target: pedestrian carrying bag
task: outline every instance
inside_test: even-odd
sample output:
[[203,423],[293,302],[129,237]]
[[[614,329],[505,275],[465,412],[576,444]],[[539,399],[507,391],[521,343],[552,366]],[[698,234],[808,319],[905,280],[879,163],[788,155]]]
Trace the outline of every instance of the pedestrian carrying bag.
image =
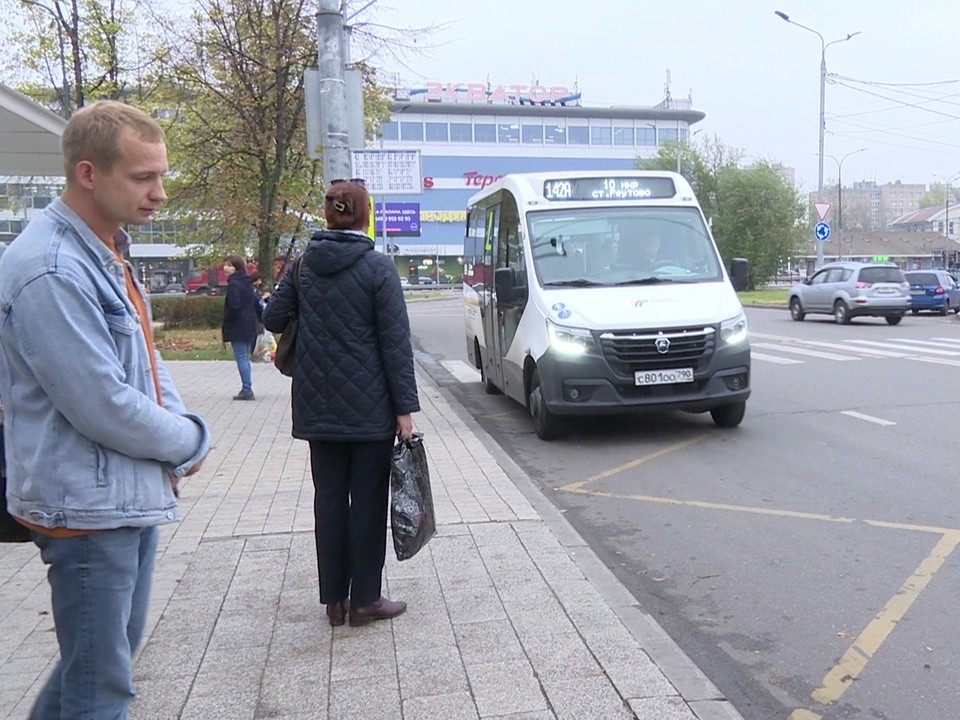
[[391,462],[391,527],[395,552],[399,561],[411,558],[417,554],[436,532],[435,516],[426,455],[422,433],[414,433],[410,440],[400,440],[393,448]]
[[299,305],[300,275],[303,256],[301,255],[294,263],[290,270],[293,274],[292,282],[298,301],[298,313],[291,316],[277,343],[276,351],[274,357],[274,364],[282,374],[289,377],[293,376],[296,354],[296,348],[299,320]]

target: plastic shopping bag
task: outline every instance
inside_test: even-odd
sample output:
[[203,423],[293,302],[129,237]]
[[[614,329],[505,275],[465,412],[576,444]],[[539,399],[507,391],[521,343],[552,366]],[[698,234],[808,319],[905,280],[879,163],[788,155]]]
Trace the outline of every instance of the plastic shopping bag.
[[413,557],[429,540],[436,533],[435,516],[426,455],[422,433],[415,433],[410,440],[399,441],[393,449],[391,463],[391,526],[395,552],[398,560],[405,560]]
[[253,362],[263,362],[268,363],[272,362],[277,347],[277,343],[272,333],[269,331],[264,330],[257,338],[252,357]]

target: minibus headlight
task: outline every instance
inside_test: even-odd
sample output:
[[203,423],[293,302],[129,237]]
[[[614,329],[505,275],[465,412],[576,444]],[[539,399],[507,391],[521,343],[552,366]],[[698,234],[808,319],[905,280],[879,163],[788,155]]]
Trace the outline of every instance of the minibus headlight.
[[594,347],[594,342],[591,333],[585,329],[558,326],[547,320],[547,332],[550,345],[556,351],[566,355],[581,355]]
[[721,322],[720,335],[722,342],[726,345],[736,345],[747,341],[748,333],[747,320],[745,314],[741,312],[737,317]]

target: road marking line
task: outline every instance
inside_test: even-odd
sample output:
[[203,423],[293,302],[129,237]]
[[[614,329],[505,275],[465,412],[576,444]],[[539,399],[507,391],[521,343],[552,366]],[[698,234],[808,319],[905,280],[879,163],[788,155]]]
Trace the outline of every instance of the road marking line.
[[652,453],[611,469],[604,471],[585,480],[576,482],[562,486],[557,490],[585,494],[594,494],[590,491],[583,489],[590,483],[610,477],[649,461],[680,450],[709,436],[705,433],[690,439],[668,446]]
[[937,347],[942,347],[944,343],[942,342],[935,342],[936,338],[929,340],[920,340],[905,338],[890,338],[890,342],[903,343],[910,345],[930,346]]
[[853,361],[860,360],[860,358],[847,355],[842,355],[809,349],[804,348],[797,346],[791,346],[787,344],[765,343],[751,343],[751,347],[758,347],[766,349],[773,349],[782,352],[799,354],[824,359],[843,361]]
[[943,365],[954,366],[960,366],[960,361],[956,360],[943,359],[939,358],[912,357],[908,357],[907,359],[920,362],[924,362]]
[[467,362],[460,360],[443,360],[440,363],[452,376],[462,383],[478,382],[480,379],[480,374],[478,370]]
[[895,422],[886,420],[879,418],[854,411],[841,411],[841,414],[883,426],[892,426],[898,424]]
[[761,360],[771,362],[777,364],[802,364],[805,361],[768,355],[756,352],[751,349],[751,359]]
[[797,709],[792,712],[786,720],[822,720],[822,716],[806,709]]
[[906,346],[898,346],[896,342],[907,342],[905,341],[896,341],[892,340],[885,342],[881,342],[862,340],[850,340],[849,342],[854,344],[861,345],[885,347],[891,347],[902,350],[911,350],[917,352],[931,353],[938,355],[956,356],[960,355],[959,351],[938,350],[930,348],[914,346],[908,343]]
[[811,694],[812,699],[822,704],[830,704],[836,702],[859,676],[869,661],[931,580],[960,542],[960,532],[954,531],[944,534],[931,553],[920,564],[899,590],[854,641],[835,667],[825,677],[822,686]]

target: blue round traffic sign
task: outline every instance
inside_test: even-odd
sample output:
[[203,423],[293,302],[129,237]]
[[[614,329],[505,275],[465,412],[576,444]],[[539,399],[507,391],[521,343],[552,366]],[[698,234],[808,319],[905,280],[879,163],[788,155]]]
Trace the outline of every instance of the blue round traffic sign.
[[822,221],[817,223],[814,229],[814,234],[817,239],[821,241],[825,241],[831,236],[831,229],[829,223]]

